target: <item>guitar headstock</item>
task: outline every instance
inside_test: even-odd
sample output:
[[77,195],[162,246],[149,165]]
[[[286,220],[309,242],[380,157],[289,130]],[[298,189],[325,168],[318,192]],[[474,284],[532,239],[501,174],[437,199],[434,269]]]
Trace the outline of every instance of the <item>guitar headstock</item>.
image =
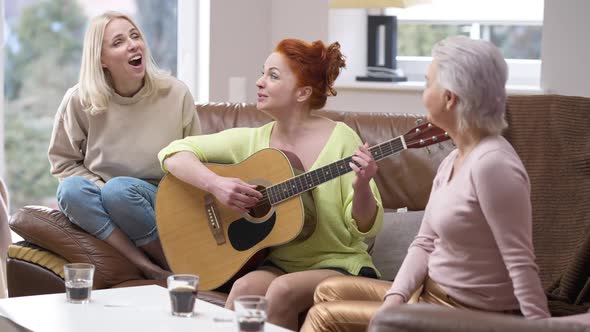
[[421,148],[448,140],[450,139],[450,136],[443,130],[437,127],[430,123],[424,123],[414,128],[409,131],[404,135],[404,139],[406,143],[408,149],[413,148]]

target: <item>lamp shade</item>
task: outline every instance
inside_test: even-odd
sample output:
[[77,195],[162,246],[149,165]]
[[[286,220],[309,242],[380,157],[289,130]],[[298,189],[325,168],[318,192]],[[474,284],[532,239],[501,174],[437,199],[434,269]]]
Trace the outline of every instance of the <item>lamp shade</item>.
[[408,7],[419,4],[430,3],[430,0],[330,0],[330,8],[381,8],[394,7],[403,8]]

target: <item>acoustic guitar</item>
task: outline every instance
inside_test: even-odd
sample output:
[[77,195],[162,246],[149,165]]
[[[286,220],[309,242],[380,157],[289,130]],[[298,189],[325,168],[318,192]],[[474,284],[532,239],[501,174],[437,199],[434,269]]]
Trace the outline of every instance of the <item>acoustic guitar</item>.
[[[219,176],[241,178],[246,182],[257,185],[257,189],[264,197],[246,214],[242,215],[219,203],[213,195],[186,183],[169,174],[163,178],[159,185],[155,208],[157,225],[161,243],[169,265],[174,273],[189,273],[200,275],[200,290],[213,290],[229,281],[259,250],[287,243],[297,238],[304,227],[304,212],[300,194],[311,190],[321,184],[352,171],[349,163],[353,162],[351,156],[296,176],[286,156],[280,150],[269,148],[257,152],[238,164],[204,164]],[[375,160],[380,160],[409,148],[419,148],[450,139],[445,132],[429,123],[425,123],[400,136],[369,148]]]

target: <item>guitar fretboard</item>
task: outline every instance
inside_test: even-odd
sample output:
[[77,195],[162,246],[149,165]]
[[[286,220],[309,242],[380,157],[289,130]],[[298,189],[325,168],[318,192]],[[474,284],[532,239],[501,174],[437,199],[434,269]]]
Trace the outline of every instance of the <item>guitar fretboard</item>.
[[[274,205],[310,190],[323,183],[338,177],[351,171],[350,162],[355,163],[351,156],[332,163],[314,170],[310,171],[278,184],[266,188],[266,193],[268,196],[270,204]],[[400,136],[369,148],[369,150],[376,161],[383,159],[406,148],[403,136]]]

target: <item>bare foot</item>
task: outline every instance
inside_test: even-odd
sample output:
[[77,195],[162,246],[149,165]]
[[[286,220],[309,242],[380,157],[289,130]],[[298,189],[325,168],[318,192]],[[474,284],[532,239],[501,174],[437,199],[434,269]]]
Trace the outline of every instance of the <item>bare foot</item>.
[[165,270],[154,264],[151,264],[151,266],[146,266],[142,268],[142,272],[147,279],[158,280],[164,280],[169,276],[173,274],[171,271]]

